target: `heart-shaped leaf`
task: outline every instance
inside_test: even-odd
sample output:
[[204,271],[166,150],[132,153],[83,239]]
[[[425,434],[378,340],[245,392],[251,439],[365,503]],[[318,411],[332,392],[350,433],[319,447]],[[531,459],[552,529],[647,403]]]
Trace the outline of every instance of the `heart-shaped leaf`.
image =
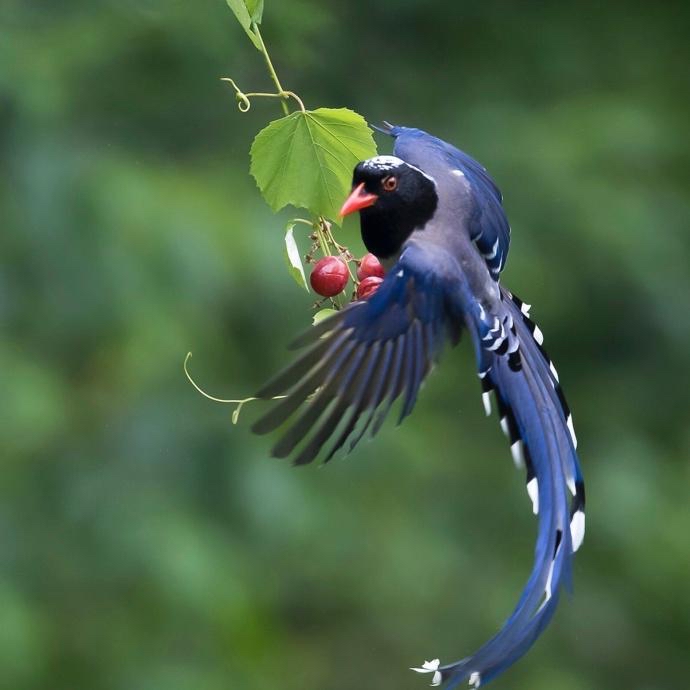
[[268,204],[276,211],[289,204],[308,209],[313,215],[322,215],[339,223],[338,211],[351,186],[353,168],[360,161],[377,154],[371,130],[362,116],[348,109],[335,109],[321,108],[313,111],[298,111],[272,122],[257,135],[251,147],[251,172]]

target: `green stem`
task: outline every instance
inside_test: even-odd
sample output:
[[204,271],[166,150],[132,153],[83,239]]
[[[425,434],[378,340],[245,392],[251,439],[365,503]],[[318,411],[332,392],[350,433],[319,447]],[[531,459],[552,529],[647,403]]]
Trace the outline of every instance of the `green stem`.
[[[242,408],[246,403],[260,399],[253,396],[241,399],[222,399],[211,395],[204,391],[194,380],[188,370],[188,363],[192,356],[192,352],[188,352],[183,364],[184,373],[189,381],[198,392],[205,397],[215,402],[227,404],[236,404],[237,406],[232,415],[232,425],[237,424]],[[285,394],[280,396],[273,396],[273,400],[285,398]]]
[[328,241],[324,233],[320,220],[316,222],[315,221],[314,225],[319,241],[320,246],[324,256],[329,256],[331,252],[329,246]]
[[[320,221],[326,229],[326,233],[335,248],[339,253],[343,253],[344,248],[336,241],[330,228],[326,223],[326,219],[321,216]],[[350,263],[345,256],[345,263],[347,267],[349,274],[354,286],[357,287],[358,281],[352,271],[350,265]]]
[[[284,95],[285,91],[280,82],[262,37],[258,26],[256,23],[252,23],[252,30],[256,36],[260,44],[262,53],[264,57],[270,75],[279,93]],[[281,103],[285,115],[289,115],[290,110],[284,97]]]
[[[323,223],[324,218],[320,215],[314,223],[313,227],[315,228],[321,250],[324,256],[327,256],[338,253],[335,245],[332,252],[328,239],[328,233],[323,229],[326,227]],[[337,297],[331,297],[331,302],[336,309],[341,309],[342,305]]]

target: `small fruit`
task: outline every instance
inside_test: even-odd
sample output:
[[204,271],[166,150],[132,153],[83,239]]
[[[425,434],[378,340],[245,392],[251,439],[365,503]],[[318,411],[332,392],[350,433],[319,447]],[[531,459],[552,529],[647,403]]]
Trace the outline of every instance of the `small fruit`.
[[357,270],[357,276],[359,280],[363,280],[368,277],[373,276],[383,278],[384,276],[384,268],[376,256],[370,253],[368,253],[362,258]]
[[326,297],[331,297],[336,295],[343,291],[348,281],[348,270],[347,266],[343,260],[334,256],[328,256],[319,260],[313,267],[310,277],[310,282],[312,287],[317,294]]
[[358,299],[367,299],[376,292],[383,280],[383,278],[376,276],[367,276],[359,284],[357,288],[357,295]]

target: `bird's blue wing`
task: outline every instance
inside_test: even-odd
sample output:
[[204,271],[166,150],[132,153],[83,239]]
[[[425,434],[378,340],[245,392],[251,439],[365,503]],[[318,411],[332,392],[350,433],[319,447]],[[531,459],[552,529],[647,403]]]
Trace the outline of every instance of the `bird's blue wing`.
[[[470,237],[483,257],[493,279],[498,280],[507,260],[510,242],[510,226],[503,208],[501,192],[485,168],[477,161],[467,154],[448,143],[421,130],[413,128],[391,126],[382,130],[395,138],[394,153],[402,159],[417,166],[433,175],[425,164],[428,156],[435,166],[442,160],[447,174],[451,177],[459,171],[472,188],[472,207],[467,221]],[[456,176],[456,184],[463,184]]]
[[510,227],[502,205],[502,198],[498,189],[486,172],[478,163],[465,154],[462,154],[462,159],[467,159],[477,165],[483,172],[478,171],[476,167],[467,163],[464,164],[465,175],[474,191],[475,210],[469,220],[470,237],[485,260],[490,273],[494,280],[498,280],[507,260],[510,241]]
[[466,679],[477,688],[492,680],[525,654],[549,622],[557,606],[561,585],[571,585],[571,556],[581,544],[584,534],[584,485],[578,462],[572,419],[554,367],[543,348],[541,332],[528,316],[528,306],[503,289],[498,321],[505,327],[501,336],[487,340],[486,316],[466,290],[461,302],[474,341],[485,405],[490,413],[489,395],[494,391],[502,428],[509,438],[513,457],[517,465],[525,468],[527,490],[539,519],[539,525],[533,570],[516,607],[499,632],[473,655],[438,669],[448,688],[453,688]]
[[307,348],[301,356],[260,390],[256,397],[269,398],[280,395],[286,396],[252,426],[253,430],[261,434],[274,430],[294,415],[295,420],[272,450],[276,457],[290,457],[301,442],[305,443],[293,459],[297,465],[311,462],[332,435],[338,432],[325,460],[329,459],[350,438],[350,450],[369,428],[376,434],[394,401],[402,396],[401,420],[412,411],[421,384],[439,353],[445,335],[447,323],[443,287],[432,256],[415,244],[407,247],[372,297],[354,304],[312,328],[296,341],[295,346]]

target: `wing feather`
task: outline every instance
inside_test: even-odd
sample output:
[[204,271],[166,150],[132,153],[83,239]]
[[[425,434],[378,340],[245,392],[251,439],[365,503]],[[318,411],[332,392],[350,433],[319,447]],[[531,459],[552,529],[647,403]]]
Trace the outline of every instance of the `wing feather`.
[[[273,455],[287,458],[303,440],[304,445],[295,457],[296,465],[311,462],[343,422],[342,429],[326,458],[327,460],[350,439],[350,450],[370,427],[372,436],[377,433],[395,401],[403,396],[400,420],[409,414],[414,406],[418,391],[437,353],[434,344],[442,341],[445,327],[444,288],[435,271],[437,258],[412,242],[402,253],[398,262],[389,272],[376,293],[368,300],[357,303],[321,323],[294,341],[295,346],[307,348],[303,354],[262,388],[256,397],[266,398],[287,394],[253,425],[253,431],[263,434],[275,430],[304,408],[274,447]],[[357,426],[365,416],[365,420],[358,431]]]

